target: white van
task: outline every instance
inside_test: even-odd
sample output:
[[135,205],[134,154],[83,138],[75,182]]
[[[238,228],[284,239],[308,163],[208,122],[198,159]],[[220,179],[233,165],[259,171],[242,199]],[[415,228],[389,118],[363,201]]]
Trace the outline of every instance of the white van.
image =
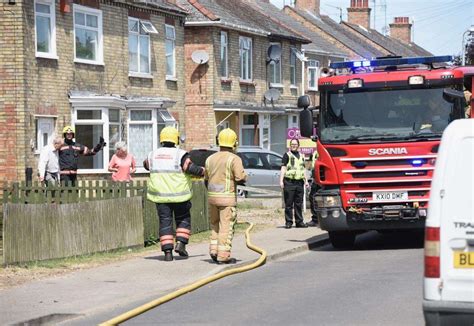
[[423,309],[426,323],[428,325],[474,325],[474,119],[463,119],[452,122],[445,130],[442,137],[433,178],[425,234],[425,260]]

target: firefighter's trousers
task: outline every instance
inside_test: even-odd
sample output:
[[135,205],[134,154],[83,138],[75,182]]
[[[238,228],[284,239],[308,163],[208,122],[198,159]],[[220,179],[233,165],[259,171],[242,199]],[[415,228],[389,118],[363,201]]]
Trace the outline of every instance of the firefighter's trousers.
[[236,212],[236,207],[230,206],[217,206],[209,203],[211,231],[210,248],[210,255],[217,256],[217,261],[226,261],[230,259],[231,250],[235,224],[237,215]]
[[187,244],[191,233],[191,218],[190,214],[191,204],[190,200],[180,203],[156,203],[156,206],[159,219],[159,229],[160,242],[162,251],[172,250],[174,245],[173,226],[173,215],[176,223],[176,240]]

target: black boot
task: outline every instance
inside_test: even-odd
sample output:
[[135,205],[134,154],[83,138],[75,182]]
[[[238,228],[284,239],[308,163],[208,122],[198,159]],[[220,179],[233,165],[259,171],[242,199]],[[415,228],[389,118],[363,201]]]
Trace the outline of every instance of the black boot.
[[210,254],[211,259],[215,262],[217,263],[218,262],[217,258],[217,254]]
[[165,253],[164,260],[165,261],[173,261],[174,258],[173,257],[172,251],[171,250],[167,250],[163,253]]
[[179,254],[179,256],[186,257],[188,257],[189,256],[187,250],[186,252],[186,247],[185,243],[181,242],[182,241],[177,241],[175,248],[175,252]]

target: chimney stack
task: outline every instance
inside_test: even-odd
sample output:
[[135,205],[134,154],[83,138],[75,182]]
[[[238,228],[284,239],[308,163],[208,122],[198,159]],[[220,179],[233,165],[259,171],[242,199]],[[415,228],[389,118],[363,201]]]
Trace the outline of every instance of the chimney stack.
[[320,0],[295,0],[295,8],[301,10],[307,10],[316,15],[320,15]]
[[411,42],[411,31],[412,25],[409,21],[409,17],[395,17],[393,23],[389,24],[390,28],[390,36],[406,44],[412,43]]
[[370,16],[371,8],[369,8],[368,0],[351,0],[351,7],[347,8],[348,16],[348,23],[359,25],[367,29],[371,28],[370,27]]

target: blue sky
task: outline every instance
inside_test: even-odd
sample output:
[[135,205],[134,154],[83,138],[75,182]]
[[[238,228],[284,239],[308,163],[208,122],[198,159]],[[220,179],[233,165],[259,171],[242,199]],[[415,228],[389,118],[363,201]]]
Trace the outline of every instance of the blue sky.
[[[393,22],[393,17],[400,16],[407,16],[414,21],[412,32],[416,43],[436,55],[455,54],[460,54],[462,46],[462,34],[472,25],[474,25],[474,0],[369,0],[370,7],[373,9],[371,13],[371,26],[373,29],[374,23],[374,11],[376,20],[375,26],[378,31],[382,32],[385,25]],[[343,19],[347,20],[347,8],[350,4],[350,0],[321,0],[321,13],[328,15],[335,20],[339,22],[340,11],[337,7],[342,8]],[[281,8],[284,4],[289,5],[291,0],[269,0],[275,5]]]

